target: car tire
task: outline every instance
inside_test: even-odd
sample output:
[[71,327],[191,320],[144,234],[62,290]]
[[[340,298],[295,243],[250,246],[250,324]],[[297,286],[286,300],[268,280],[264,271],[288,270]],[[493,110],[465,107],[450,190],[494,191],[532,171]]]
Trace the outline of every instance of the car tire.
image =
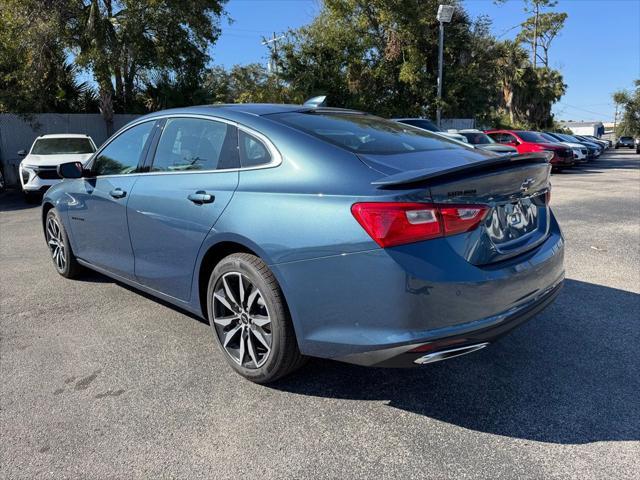
[[246,253],[235,253],[224,258],[215,267],[211,273],[207,291],[208,319],[217,343],[227,362],[238,374],[255,383],[264,384],[273,382],[301,367],[307,359],[300,353],[290,316],[281,290],[272,272],[260,258]]
[[78,262],[73,252],[67,235],[59,215],[56,210],[52,208],[48,212],[45,221],[45,239],[50,252],[55,269],[61,275],[66,278],[74,278],[78,276],[82,269],[82,267]]

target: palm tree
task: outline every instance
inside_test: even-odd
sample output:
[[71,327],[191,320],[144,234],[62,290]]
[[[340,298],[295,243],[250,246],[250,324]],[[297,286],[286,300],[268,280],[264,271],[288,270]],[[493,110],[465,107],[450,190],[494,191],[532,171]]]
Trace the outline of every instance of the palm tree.
[[499,79],[503,97],[504,105],[509,114],[510,122],[515,124],[514,107],[514,93],[518,87],[522,85],[523,77],[528,64],[528,55],[518,42],[507,40],[500,44],[498,49],[500,56],[497,61]]

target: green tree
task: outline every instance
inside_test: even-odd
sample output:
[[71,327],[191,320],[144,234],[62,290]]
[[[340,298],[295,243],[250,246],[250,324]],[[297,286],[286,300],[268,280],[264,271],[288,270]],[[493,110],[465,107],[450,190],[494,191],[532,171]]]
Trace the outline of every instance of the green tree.
[[625,135],[640,137],[640,79],[634,81],[635,89],[631,92],[624,90],[613,93],[613,99],[615,103],[623,108],[621,120],[616,127],[616,133],[618,136]]
[[[368,110],[386,116],[409,115],[432,115],[436,108],[436,83],[438,56],[438,25],[436,14],[440,2],[436,0],[326,0],[319,15],[310,25],[288,33],[287,39],[279,49],[278,67],[284,81],[296,94],[303,98],[322,93],[328,95],[330,104]],[[447,116],[475,116],[483,114],[498,95],[495,70],[489,67],[496,50],[495,42],[488,35],[489,23],[487,18],[472,22],[459,1],[453,1],[456,11],[451,23],[446,26],[443,110]]]
[[528,64],[527,54],[517,42],[508,40],[500,43],[500,52],[496,60],[496,64],[498,73],[498,80],[502,95],[502,103],[509,116],[510,125],[515,125],[516,121],[514,103],[514,95],[523,87],[525,72],[529,65]]
[[539,13],[537,17],[532,17],[526,20],[522,25],[522,29],[517,38],[519,42],[530,46],[535,57],[534,61],[537,65],[537,60],[541,61],[545,67],[549,67],[549,51],[551,44],[564,26],[564,23],[567,17],[566,13],[547,12],[549,13]]
[[207,50],[217,39],[220,33],[219,20],[225,15],[223,7],[227,0],[192,0],[186,3],[173,0],[158,1],[138,0],[75,0],[65,7],[70,13],[67,25],[69,44],[76,54],[76,63],[92,73],[99,90],[100,108],[110,130],[114,111],[130,111],[140,107],[136,102],[137,87],[146,78],[151,78],[154,72],[162,72],[179,77],[189,77],[191,82],[198,80],[208,60]]
[[88,84],[77,81],[77,68],[67,60],[63,39],[63,30],[64,18],[57,8],[62,2],[54,0],[37,1],[33,0],[0,0],[0,112],[30,113],[39,112],[73,112],[96,107],[93,91]]

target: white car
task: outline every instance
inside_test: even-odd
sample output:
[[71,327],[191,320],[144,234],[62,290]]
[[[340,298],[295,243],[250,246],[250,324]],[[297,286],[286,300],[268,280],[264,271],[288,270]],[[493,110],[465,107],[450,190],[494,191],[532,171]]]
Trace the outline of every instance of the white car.
[[401,123],[413,126],[443,136],[447,138],[456,140],[463,143],[468,143],[466,137],[455,132],[443,131],[432,122],[430,120],[422,118],[395,118],[391,120]]
[[19,156],[25,156],[19,166],[19,176],[24,194],[27,201],[35,200],[36,195],[41,193],[53,185],[59,182],[60,178],[57,173],[57,165],[73,161],[79,161],[85,164],[96,150],[96,145],[88,135],[78,134],[51,134],[37,137],[28,153],[24,151],[17,152]]
[[551,142],[558,143],[562,144],[572,149],[575,163],[582,163],[588,161],[588,150],[586,146],[582,144],[571,142],[565,140],[561,137],[555,134],[551,134],[546,132],[538,132],[540,135]]

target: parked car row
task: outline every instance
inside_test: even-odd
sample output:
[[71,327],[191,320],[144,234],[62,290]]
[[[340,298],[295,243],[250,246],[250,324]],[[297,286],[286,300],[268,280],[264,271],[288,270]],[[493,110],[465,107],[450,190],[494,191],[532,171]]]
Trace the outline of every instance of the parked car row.
[[[503,155],[509,155],[545,151],[554,153],[551,162],[554,169],[559,170],[566,168],[598,158],[602,152],[611,146],[611,142],[591,136],[572,135],[553,132],[542,132],[506,129],[494,129],[482,131],[475,129],[452,130],[444,131],[439,128],[430,120],[422,118],[402,118],[395,121],[427,130],[471,145],[480,149]],[[628,146],[628,141],[624,140],[620,145]],[[626,139],[632,137],[620,137]]]

